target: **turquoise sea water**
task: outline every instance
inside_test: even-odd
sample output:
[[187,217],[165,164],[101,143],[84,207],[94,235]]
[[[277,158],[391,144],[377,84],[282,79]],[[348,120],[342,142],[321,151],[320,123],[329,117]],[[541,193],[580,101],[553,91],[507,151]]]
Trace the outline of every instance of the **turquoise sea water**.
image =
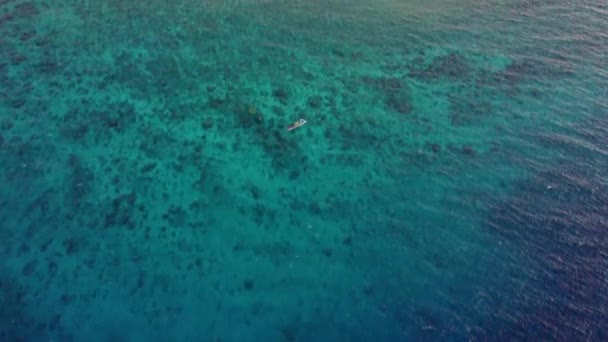
[[[58,1],[0,0],[0,340],[13,341],[207,341],[607,340],[608,327],[608,6],[601,1],[397,1],[159,0]],[[285,127],[302,117],[309,123],[291,132]]]

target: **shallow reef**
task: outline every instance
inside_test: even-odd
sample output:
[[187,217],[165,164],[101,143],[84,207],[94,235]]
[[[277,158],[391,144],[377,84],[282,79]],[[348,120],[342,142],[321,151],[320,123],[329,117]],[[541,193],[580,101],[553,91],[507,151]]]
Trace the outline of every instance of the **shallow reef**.
[[[558,44],[544,57],[523,35],[534,23],[522,22],[519,44],[486,32],[488,25],[506,25],[513,12],[538,11],[546,7],[501,4],[483,5],[507,18],[490,24],[474,5],[469,11],[433,10],[437,18],[408,3],[399,11],[390,4],[286,3],[279,1],[136,2],[69,2],[0,0],[0,241],[0,340],[200,340],[258,340],[299,341],[325,336],[328,340],[410,340],[518,338],[560,339],[552,329],[561,325],[560,314],[579,315],[565,328],[572,339],[602,338],[603,312],[583,309],[606,300],[600,279],[606,267],[602,231],[606,200],[603,168],[584,168],[585,163],[602,166],[604,121],[591,119],[606,114],[597,88],[587,81],[605,82],[595,53],[590,64],[581,68],[571,50]],[[598,268],[563,266],[564,260],[584,261]],[[302,117],[308,124],[290,132],[286,127]],[[555,308],[548,305],[557,295],[564,297]],[[461,30],[462,22],[470,23],[473,31]]]

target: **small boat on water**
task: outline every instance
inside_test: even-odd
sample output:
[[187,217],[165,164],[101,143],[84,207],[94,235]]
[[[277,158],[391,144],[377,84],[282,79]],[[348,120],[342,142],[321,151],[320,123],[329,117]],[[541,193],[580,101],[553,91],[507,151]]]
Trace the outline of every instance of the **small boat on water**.
[[288,126],[287,129],[289,131],[293,130],[299,127],[301,127],[305,125],[307,121],[303,119],[301,119],[297,121]]
[[302,119],[301,119],[297,121],[288,126],[287,130],[290,131],[300,127],[306,124],[307,122],[306,120]]

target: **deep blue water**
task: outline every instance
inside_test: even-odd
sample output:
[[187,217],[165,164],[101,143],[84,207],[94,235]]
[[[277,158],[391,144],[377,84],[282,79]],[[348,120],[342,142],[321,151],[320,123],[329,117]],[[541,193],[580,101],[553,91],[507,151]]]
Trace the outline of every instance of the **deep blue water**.
[[[362,1],[34,1],[0,0],[0,341],[277,341],[560,340],[605,341],[608,335],[608,6],[601,1]],[[302,117],[308,124],[290,132],[285,128]]]

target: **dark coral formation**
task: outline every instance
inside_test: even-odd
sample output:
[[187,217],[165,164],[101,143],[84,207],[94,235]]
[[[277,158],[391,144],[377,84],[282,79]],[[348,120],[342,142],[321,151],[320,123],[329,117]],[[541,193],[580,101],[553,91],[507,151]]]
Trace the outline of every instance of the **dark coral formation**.
[[411,104],[411,100],[407,94],[401,93],[390,94],[386,102],[389,108],[391,108],[397,112],[401,114],[409,114],[413,108]]
[[146,66],[146,69],[153,78],[153,83],[157,88],[158,92],[166,94],[172,94],[183,88],[184,84],[183,85],[184,80],[182,76],[182,72],[174,56],[172,55],[160,55],[157,59],[149,61]]
[[37,15],[41,12],[39,10],[34,3],[30,2],[23,2],[15,5],[13,12],[14,15],[18,17],[32,17]]
[[86,197],[92,190],[95,178],[94,173],[88,168],[80,157],[74,154],[70,154],[68,161],[68,167],[71,172],[69,176],[68,184],[70,184],[67,195],[67,202],[71,204],[74,208],[77,208],[83,204],[83,201],[86,201]]
[[73,238],[69,238],[63,241],[63,245],[65,249],[65,255],[70,256],[78,252],[80,248],[79,246],[79,242],[77,239]]
[[252,114],[248,107],[237,103],[234,110],[238,123],[244,130],[244,134],[252,138],[256,145],[262,149],[271,159],[271,164],[277,174],[287,174],[296,179],[301,171],[305,171],[308,166],[308,159],[306,155],[302,150],[297,140],[290,138],[292,134],[286,131],[287,123],[285,122],[282,128],[275,119],[264,120],[264,114],[257,111]]
[[437,143],[427,143],[427,147],[434,153],[439,153],[441,150],[441,145]]
[[103,228],[125,227],[125,228],[132,229],[136,228],[137,224],[135,214],[137,195],[133,192],[120,195],[111,201],[109,211],[105,216],[103,224]]
[[474,91],[471,95],[461,92],[448,95],[449,100],[450,108],[449,106],[450,123],[455,126],[465,126],[473,124],[478,124],[485,118],[493,114],[493,107],[488,101],[480,101],[482,92]]
[[121,132],[127,129],[135,123],[137,114],[132,104],[125,102],[108,104],[101,110],[97,109],[93,104],[84,102],[80,108],[71,109],[64,117],[64,124],[61,130],[62,135],[67,139],[81,142],[85,142],[87,138],[97,143],[102,143],[110,139],[112,132]]
[[323,103],[323,98],[319,95],[310,96],[307,102],[308,106],[314,109],[317,109],[321,107]]
[[202,127],[206,130],[213,128],[214,124],[213,118],[209,117],[208,117],[203,120],[203,122]]
[[282,88],[279,88],[273,91],[273,95],[279,100],[281,104],[286,105],[289,99],[289,96],[288,91]]
[[182,207],[172,206],[163,214],[163,217],[171,227],[176,228],[182,227],[186,225],[188,214]]
[[412,77],[419,78],[425,80],[434,80],[446,77],[452,79],[465,79],[469,77],[472,71],[465,57],[459,53],[453,52],[449,54],[435,57],[428,66],[424,67],[424,60],[420,59],[415,62],[410,69],[409,75]]
[[247,279],[243,281],[243,288],[248,291],[252,290],[254,287],[254,281],[251,279]]
[[[5,275],[0,276],[0,312],[0,340],[5,341],[24,341],[37,340],[46,335],[46,330],[61,333],[62,328],[60,320],[61,316],[56,314],[57,318],[47,323],[39,321],[30,314],[28,308],[28,298],[27,288],[20,284],[13,277],[9,277]],[[32,273],[29,270],[25,273]],[[27,269],[32,266],[26,266]]]
[[411,95],[409,89],[409,87],[405,81],[399,78],[392,77],[384,78],[373,78],[368,76],[361,78],[364,84],[381,93],[385,97],[386,101],[385,101],[387,108],[401,114],[406,115],[411,113],[413,109]]

